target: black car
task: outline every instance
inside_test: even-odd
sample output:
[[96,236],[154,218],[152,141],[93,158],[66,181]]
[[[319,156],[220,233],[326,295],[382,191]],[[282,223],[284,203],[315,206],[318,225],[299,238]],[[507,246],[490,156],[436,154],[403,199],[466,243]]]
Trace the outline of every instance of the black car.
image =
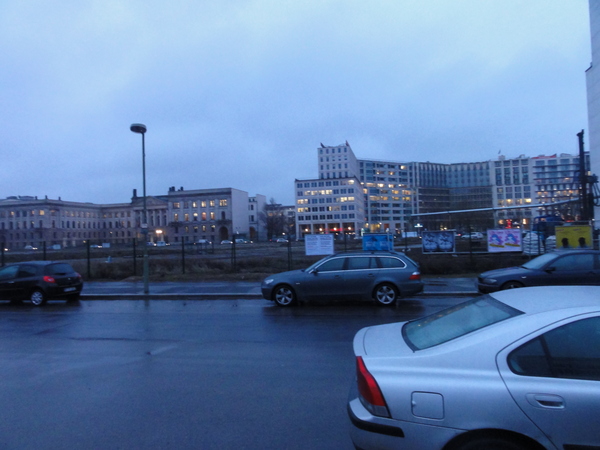
[[494,270],[485,272],[479,275],[477,285],[479,292],[488,293],[506,289],[534,286],[563,285],[600,285],[600,251],[592,250],[558,250],[544,254],[531,260],[520,266]]
[[75,300],[79,299],[83,284],[82,276],[74,270],[70,264],[63,262],[39,261],[31,261],[6,266],[0,269],[0,300],[29,300],[36,306],[42,305],[49,299],[60,299]]

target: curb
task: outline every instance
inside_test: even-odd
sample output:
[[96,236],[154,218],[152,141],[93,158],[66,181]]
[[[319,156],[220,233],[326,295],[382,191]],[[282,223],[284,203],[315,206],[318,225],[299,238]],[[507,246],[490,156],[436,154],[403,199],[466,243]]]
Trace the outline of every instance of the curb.
[[[261,294],[227,293],[182,294],[153,294],[81,294],[80,299],[83,300],[242,300],[264,300]],[[475,291],[469,292],[461,291],[459,292],[442,292],[422,293],[412,297],[406,297],[409,299],[416,299],[432,297],[451,296],[458,297],[480,295]]]

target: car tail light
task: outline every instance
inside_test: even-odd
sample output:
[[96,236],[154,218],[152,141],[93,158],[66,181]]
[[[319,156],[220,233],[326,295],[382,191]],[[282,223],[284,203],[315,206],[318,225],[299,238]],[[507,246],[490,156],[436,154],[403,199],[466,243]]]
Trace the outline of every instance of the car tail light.
[[362,357],[358,356],[356,360],[357,364],[357,377],[358,389],[361,402],[365,407],[368,410],[374,415],[385,417],[390,417],[387,405],[378,384],[375,379],[367,369]]
[[53,284],[56,283],[55,278],[51,276],[46,275],[42,277],[44,282]]
[[419,280],[421,279],[421,275],[420,272],[416,271],[418,272],[414,272],[410,275],[409,280]]

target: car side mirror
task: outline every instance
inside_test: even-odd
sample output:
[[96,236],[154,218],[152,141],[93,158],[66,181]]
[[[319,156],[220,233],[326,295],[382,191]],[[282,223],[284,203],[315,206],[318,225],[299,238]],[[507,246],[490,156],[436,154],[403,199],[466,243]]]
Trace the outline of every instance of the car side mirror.
[[318,273],[318,269],[313,269],[309,271],[310,274],[317,275]]
[[544,270],[548,273],[551,273],[557,270],[556,269],[555,267],[549,267]]

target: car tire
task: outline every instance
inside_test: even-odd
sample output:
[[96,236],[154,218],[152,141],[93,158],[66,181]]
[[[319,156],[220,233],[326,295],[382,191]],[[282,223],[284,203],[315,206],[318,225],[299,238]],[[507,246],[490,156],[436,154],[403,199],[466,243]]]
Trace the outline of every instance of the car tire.
[[281,284],[273,290],[273,301],[279,306],[290,306],[295,305],[297,301],[296,294],[292,288],[286,284]]
[[290,286],[286,285],[279,285],[274,289],[273,294],[273,299],[277,305],[283,307],[295,305],[297,301],[295,292]]
[[507,438],[490,436],[484,436],[471,439],[457,446],[451,446],[452,450],[534,450],[541,447],[533,446],[529,443]]
[[375,289],[374,294],[374,298],[378,305],[383,306],[390,306],[394,304],[397,300],[399,296],[398,289],[393,285],[389,283],[384,283],[379,285]]
[[32,304],[36,306],[41,306],[46,303],[46,296],[43,291],[39,289],[34,289],[36,290],[32,291],[29,298]]
[[514,289],[519,288],[523,288],[524,286],[523,284],[517,281],[510,281],[505,283],[501,286],[501,290]]

